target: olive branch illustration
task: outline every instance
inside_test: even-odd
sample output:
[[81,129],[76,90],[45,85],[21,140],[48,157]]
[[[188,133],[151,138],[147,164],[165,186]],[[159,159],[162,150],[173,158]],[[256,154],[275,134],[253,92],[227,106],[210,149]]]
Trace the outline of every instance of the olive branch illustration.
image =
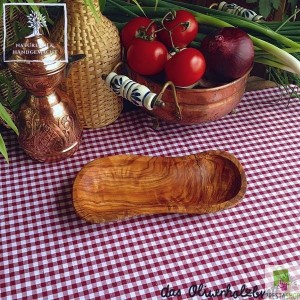
[[37,36],[42,34],[40,30],[40,29],[45,28],[47,29],[46,17],[43,15],[38,11],[35,12],[33,11],[27,16],[28,20],[28,27],[33,29],[31,36],[30,34],[28,37]]

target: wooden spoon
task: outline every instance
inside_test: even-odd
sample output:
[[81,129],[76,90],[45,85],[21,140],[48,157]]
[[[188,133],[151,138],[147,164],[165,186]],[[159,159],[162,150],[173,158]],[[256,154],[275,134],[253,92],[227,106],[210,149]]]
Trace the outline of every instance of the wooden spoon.
[[240,202],[246,191],[246,177],[242,165],[234,156],[224,151],[209,151],[193,155],[181,157],[152,157],[133,155],[120,155],[96,159],[83,167],[76,177],[73,187],[73,201],[76,212],[84,219],[93,223],[112,221],[142,214],[175,213],[201,214],[214,212],[235,206]]

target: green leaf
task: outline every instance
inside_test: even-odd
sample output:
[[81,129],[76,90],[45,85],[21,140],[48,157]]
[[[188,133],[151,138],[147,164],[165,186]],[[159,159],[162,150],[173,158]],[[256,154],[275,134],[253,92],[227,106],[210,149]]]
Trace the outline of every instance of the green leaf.
[[0,75],[0,82],[5,83],[7,86],[9,83],[8,78],[6,76]]
[[84,2],[91,10],[93,14],[97,21],[100,21],[100,17],[96,8],[93,2],[93,0],[84,0]]
[[288,0],[288,2],[291,6],[291,10],[292,12],[295,11],[296,7],[298,3],[298,0]]
[[103,12],[104,9],[106,4],[106,0],[99,0],[99,4],[101,12]]
[[280,6],[281,1],[279,0],[272,0],[271,3],[272,1],[272,5],[274,9],[278,10]]
[[267,17],[268,17],[272,10],[272,5],[270,0],[260,0],[259,3],[259,12],[262,16]]
[[8,164],[9,162],[7,150],[5,144],[5,143],[1,134],[0,132],[0,152],[3,156]]
[[21,93],[14,98],[9,108],[14,112],[18,110],[20,106],[22,101],[27,93],[24,89]]
[[12,82],[10,78],[2,75],[0,75],[0,77],[1,89],[5,90],[7,92],[7,96],[6,99],[2,99],[2,103],[8,104],[9,105],[12,100]]
[[14,132],[18,135],[19,133],[18,129],[11,118],[11,117],[6,110],[4,106],[0,103],[0,117]]
[[144,15],[144,16],[148,17],[147,16],[144,11],[143,9],[137,0],[132,0],[132,2],[136,4],[136,5],[141,11]]
[[[26,0],[26,2],[31,3],[33,4],[29,6],[34,12],[38,12],[39,10],[38,6],[34,5],[35,1],[33,0]],[[21,0],[18,2],[23,3],[25,3],[23,1],[25,0]]]
[[24,37],[30,33],[30,29],[29,28],[24,26],[24,25],[17,21],[15,21],[13,25],[15,33],[16,33],[16,36],[15,41],[16,41]]

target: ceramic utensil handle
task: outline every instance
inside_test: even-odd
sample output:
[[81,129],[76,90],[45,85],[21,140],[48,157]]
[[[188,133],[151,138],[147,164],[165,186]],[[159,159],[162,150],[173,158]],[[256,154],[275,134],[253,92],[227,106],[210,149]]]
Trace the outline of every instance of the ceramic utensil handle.
[[162,106],[162,101],[158,100],[158,95],[151,92],[149,88],[134,81],[124,75],[119,75],[114,72],[108,74],[105,80],[108,87],[116,94],[124,98],[137,106],[146,108],[148,110],[153,110],[157,106]]
[[218,6],[218,10],[224,11],[231,14],[241,16],[249,20],[254,21],[258,21],[263,19],[263,16],[257,14],[253,11],[240,6],[234,3],[228,3],[222,0]]

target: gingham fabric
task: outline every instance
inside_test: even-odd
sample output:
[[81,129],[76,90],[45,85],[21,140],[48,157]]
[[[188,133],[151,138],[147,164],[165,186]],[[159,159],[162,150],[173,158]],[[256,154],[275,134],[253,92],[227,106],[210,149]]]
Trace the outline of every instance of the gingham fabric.
[[[278,88],[246,93],[236,112],[212,123],[186,126],[162,123],[157,131],[152,128],[152,121],[147,114],[140,110],[123,113],[115,123],[101,129],[85,130],[80,150],[72,157],[57,163],[35,163],[19,149],[16,138],[10,131],[3,134],[11,157],[9,166],[1,157],[0,197],[1,201],[1,299],[113,299],[117,300],[140,299],[206,299],[205,295],[200,295],[201,286],[208,291],[219,289],[241,290],[243,285],[252,290],[264,291],[264,266],[287,264],[300,267],[300,99],[289,100]],[[182,156],[213,149],[225,150],[236,156],[245,168],[248,185],[246,194],[239,206],[216,213],[196,216],[174,214],[141,216],[121,221],[104,224],[89,224],[75,214],[72,204],[72,186],[75,176],[84,165],[95,158],[119,154],[133,154],[157,156]],[[225,298],[230,299],[234,296],[227,293]],[[256,298],[249,294],[248,299]]]

